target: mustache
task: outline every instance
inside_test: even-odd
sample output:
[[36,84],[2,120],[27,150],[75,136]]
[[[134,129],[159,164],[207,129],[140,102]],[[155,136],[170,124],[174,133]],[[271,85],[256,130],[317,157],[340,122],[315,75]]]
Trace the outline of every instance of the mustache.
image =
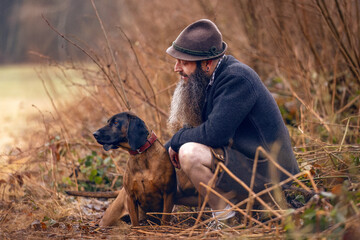
[[179,72],[180,75],[184,77],[188,77],[190,76],[182,72]]

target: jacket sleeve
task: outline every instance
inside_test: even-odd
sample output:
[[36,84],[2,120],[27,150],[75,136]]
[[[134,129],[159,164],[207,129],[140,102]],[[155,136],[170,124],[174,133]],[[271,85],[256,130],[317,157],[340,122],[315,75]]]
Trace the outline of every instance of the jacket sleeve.
[[219,78],[219,82],[214,84],[215,90],[213,96],[213,107],[206,121],[197,127],[188,129],[184,128],[178,131],[171,139],[171,148],[177,152],[182,145],[188,142],[197,142],[215,148],[228,145],[235,132],[238,127],[254,106],[257,98],[251,77],[255,75],[242,74],[227,74],[225,77]]

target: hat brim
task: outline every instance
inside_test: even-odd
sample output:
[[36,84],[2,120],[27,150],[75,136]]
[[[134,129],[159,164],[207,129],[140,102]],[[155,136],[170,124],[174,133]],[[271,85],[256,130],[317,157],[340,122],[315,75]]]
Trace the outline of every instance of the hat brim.
[[188,61],[198,61],[214,59],[224,55],[227,49],[227,44],[224,42],[222,42],[223,47],[223,51],[220,53],[214,56],[200,56],[192,55],[175,50],[176,49],[172,46],[169,47],[166,51],[166,53],[173,57],[173,58]]

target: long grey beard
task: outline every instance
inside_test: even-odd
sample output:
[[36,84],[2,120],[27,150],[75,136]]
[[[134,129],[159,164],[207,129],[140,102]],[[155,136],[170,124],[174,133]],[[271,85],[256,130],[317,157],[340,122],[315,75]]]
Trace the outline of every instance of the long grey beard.
[[205,95],[206,88],[209,82],[210,78],[202,70],[197,68],[194,74],[190,75],[188,80],[186,83],[182,80],[179,81],[175,89],[172,99],[170,109],[170,115],[168,121],[168,127],[173,134],[185,126],[195,127],[199,125],[203,122],[202,117],[202,110],[204,105]]

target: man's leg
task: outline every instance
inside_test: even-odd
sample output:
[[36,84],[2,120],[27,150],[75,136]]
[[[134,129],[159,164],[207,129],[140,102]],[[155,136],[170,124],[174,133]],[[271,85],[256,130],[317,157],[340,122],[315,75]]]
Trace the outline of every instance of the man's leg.
[[[212,155],[210,149],[206,146],[202,144],[196,143],[187,143],[182,145],[179,151],[179,159],[181,168],[189,178],[196,188],[200,194],[203,198],[206,194],[206,189],[200,186],[200,182],[207,184],[214,175],[211,170]],[[215,195],[210,193],[208,203],[213,210],[223,210],[227,206],[226,202]],[[224,192],[218,189],[216,189],[220,194],[224,194]]]

